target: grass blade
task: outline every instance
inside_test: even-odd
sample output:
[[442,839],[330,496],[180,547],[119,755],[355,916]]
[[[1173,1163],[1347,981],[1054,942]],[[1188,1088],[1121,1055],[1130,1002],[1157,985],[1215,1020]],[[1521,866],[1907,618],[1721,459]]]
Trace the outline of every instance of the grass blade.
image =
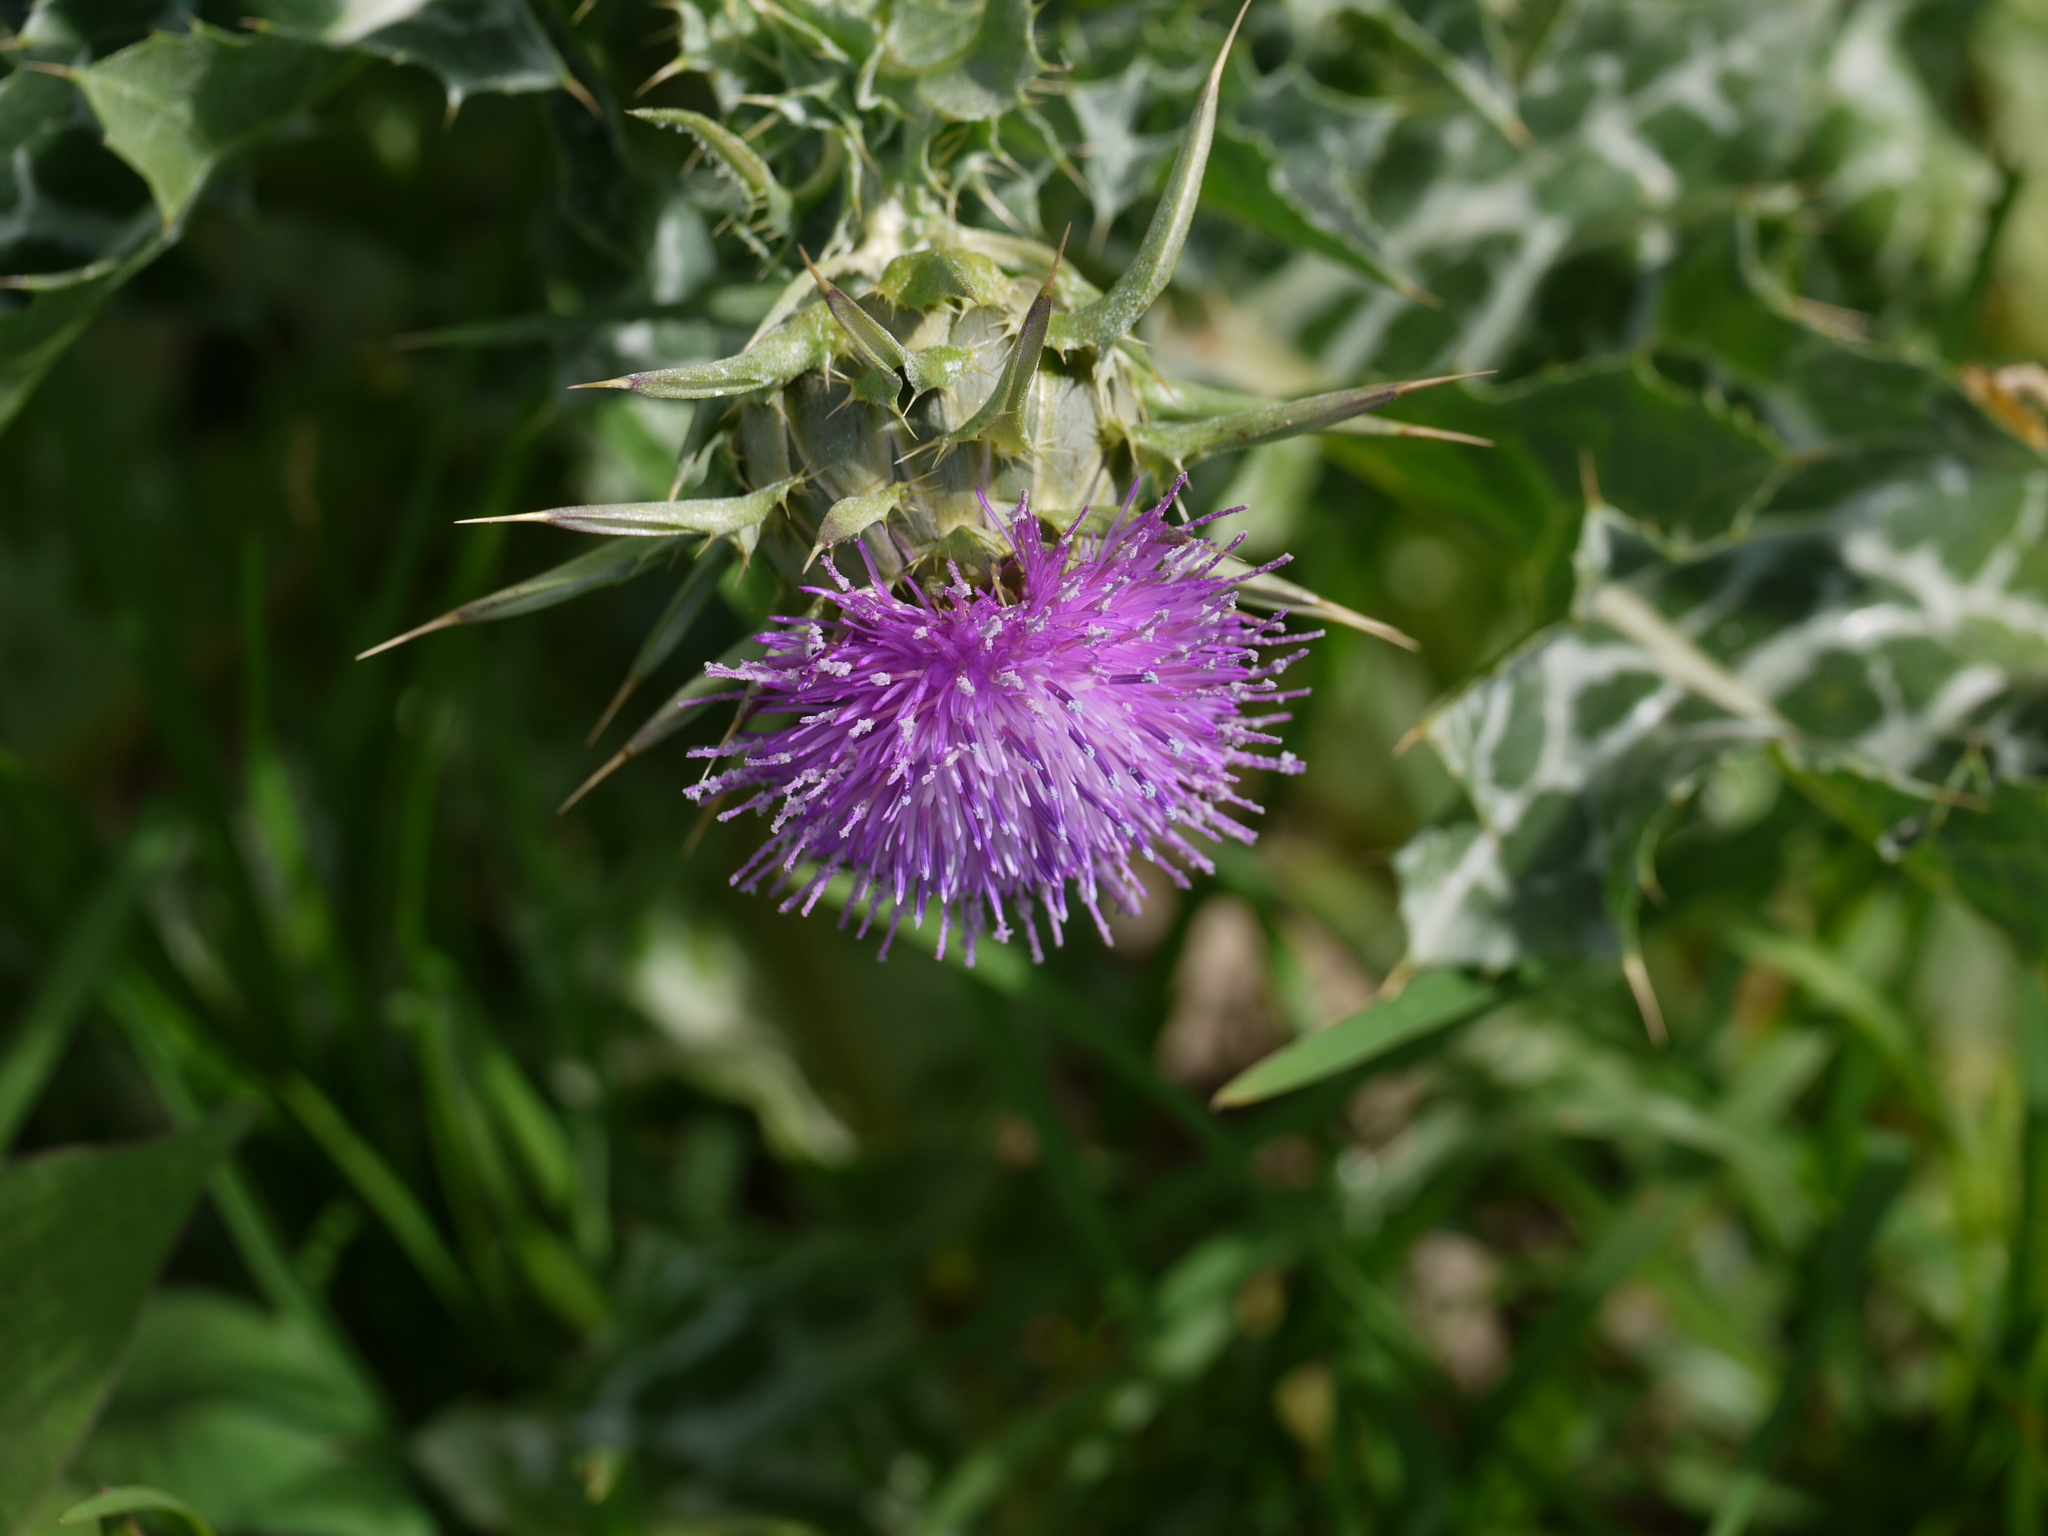
[[1837,1219],[1817,1241],[1801,1331],[1785,1368],[1769,1415],[1744,1449],[1737,1474],[1721,1498],[1708,1536],[1742,1536],[1753,1518],[1771,1466],[1776,1462],[1800,1414],[1805,1395],[1836,1323],[1859,1314],[1853,1293],[1863,1273],[1869,1249],[1882,1220],[1905,1185],[1910,1169],[1910,1153],[1905,1144],[1888,1136],[1871,1138],[1862,1167]]
[[427,1212],[377,1150],[355,1132],[332,1102],[306,1078],[294,1075],[279,1087],[278,1096],[399,1243],[422,1277],[454,1316],[469,1317],[478,1304],[475,1289],[444,1243]]
[[175,841],[166,824],[146,819],[62,941],[44,982],[27,1009],[0,1063],[0,1150],[11,1143],[59,1061],[72,1034],[118,955],[131,911],[151,882],[170,863]]
[[1369,1063],[1404,1045],[1465,1020],[1505,999],[1507,992],[1501,984],[1469,977],[1457,971],[1432,971],[1417,978],[1396,995],[1281,1049],[1224,1084],[1211,1101],[1218,1108],[1240,1107],[1285,1093]]

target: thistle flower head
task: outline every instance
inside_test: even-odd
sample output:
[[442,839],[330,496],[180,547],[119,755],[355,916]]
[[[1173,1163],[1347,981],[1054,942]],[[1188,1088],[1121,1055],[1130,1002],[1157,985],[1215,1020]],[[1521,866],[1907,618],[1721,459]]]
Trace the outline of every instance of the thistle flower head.
[[1069,884],[1108,942],[1103,900],[1135,914],[1144,894],[1131,860],[1142,855],[1185,885],[1181,867],[1213,868],[1186,834],[1253,839],[1231,812],[1260,809],[1234,791],[1242,767],[1299,772],[1292,753],[1263,754],[1285,714],[1249,712],[1287,698],[1275,679],[1300,654],[1268,655],[1285,637],[1281,618],[1242,613],[1234,589],[1246,577],[1216,574],[1226,552],[1165,521],[1173,495],[1143,513],[1125,512],[1102,533],[1048,538],[1025,504],[1007,521],[988,512],[1010,547],[991,586],[970,586],[957,572],[942,590],[898,595],[882,582],[815,589],[815,616],[777,618],[758,661],[717,671],[747,685],[745,710],[766,726],[697,753],[727,763],[687,792],[696,799],[746,792],[720,819],[752,811],[772,816],[771,837],[733,879],[748,890],[769,874],[807,913],[842,870],[854,878],[846,918],[866,903],[861,930],[883,913],[891,940],[906,910],[921,925],[931,905],[939,907],[939,954],[958,925],[970,965],[981,932],[1007,942],[1013,915],[1042,959],[1036,916],[1042,908],[1056,944],[1068,919]]

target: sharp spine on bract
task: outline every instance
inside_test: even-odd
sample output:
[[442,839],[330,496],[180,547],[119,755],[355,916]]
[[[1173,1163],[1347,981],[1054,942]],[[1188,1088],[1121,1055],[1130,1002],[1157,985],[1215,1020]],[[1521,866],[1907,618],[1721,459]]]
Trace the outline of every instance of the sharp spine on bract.
[[1420,389],[1481,377],[1483,372],[1366,386],[1283,402],[1275,402],[1202,420],[1139,424],[1127,431],[1135,446],[1167,461],[1175,469],[1218,451],[1235,451],[1288,437],[1326,431]]

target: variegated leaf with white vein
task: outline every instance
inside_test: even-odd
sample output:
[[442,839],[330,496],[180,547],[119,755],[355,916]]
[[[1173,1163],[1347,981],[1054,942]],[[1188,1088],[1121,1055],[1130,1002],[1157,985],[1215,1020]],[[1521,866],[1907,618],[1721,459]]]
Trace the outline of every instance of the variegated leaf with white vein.
[[1923,791],[1934,789],[1962,752],[1974,750],[1998,777],[2033,779],[2048,765],[2048,741],[2038,707],[2048,672],[2048,464],[1941,456],[1805,522],[1692,559],[1670,559],[1620,513],[1600,508],[1586,520],[1575,621],[1542,635],[1435,717],[1427,733],[1469,795],[1477,820],[1423,832],[1400,856],[1413,961],[1505,966],[1528,954],[1611,949],[1631,932],[1642,866],[1661,820],[1714,760],[1733,750],[1774,745],[1804,767],[1845,770]]

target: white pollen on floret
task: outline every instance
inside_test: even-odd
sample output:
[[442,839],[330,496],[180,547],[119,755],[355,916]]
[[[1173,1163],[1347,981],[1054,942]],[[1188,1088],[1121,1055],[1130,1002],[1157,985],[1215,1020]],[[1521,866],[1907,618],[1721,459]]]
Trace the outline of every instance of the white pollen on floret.
[[961,693],[971,696],[977,691],[972,681],[964,672],[956,675],[955,686]]
[[1178,738],[1169,740],[1168,747],[1170,755],[1176,758],[1183,756],[1185,751],[1184,743]]
[[1156,671],[1148,669],[1142,675],[1142,681],[1147,684],[1156,685],[1161,681],[1159,675]]
[[997,674],[996,681],[1006,687],[1013,688],[1021,688],[1025,685],[1022,677],[1013,669],[1007,669]]
[[891,674],[885,671],[877,671],[871,675],[870,682],[874,685],[880,687],[887,687],[893,680]]
[[923,639],[929,638],[930,632],[929,626],[924,625],[920,625],[913,630],[913,638]]
[[818,669],[833,676],[843,678],[851,675],[853,667],[850,663],[828,659],[820,659],[816,664]]
[[1064,707],[1069,714],[1077,716],[1082,715],[1082,707],[1077,699],[1070,698],[1064,702]]
[[859,719],[851,728],[848,734],[852,739],[858,739],[874,729],[876,724],[872,717]]

